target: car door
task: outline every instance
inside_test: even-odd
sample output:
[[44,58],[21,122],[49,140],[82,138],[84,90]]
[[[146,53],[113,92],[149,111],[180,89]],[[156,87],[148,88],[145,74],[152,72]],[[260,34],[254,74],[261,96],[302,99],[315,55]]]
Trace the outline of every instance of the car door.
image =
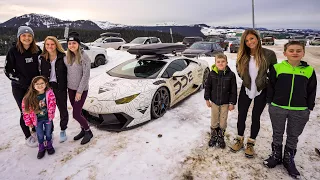
[[[172,61],[167,67],[161,77],[170,79],[168,81],[170,92],[170,96],[172,97],[172,101],[174,101],[182,95],[184,94],[184,93],[190,86],[192,84],[193,78],[192,70],[188,68],[189,63],[187,60],[183,59],[179,59]],[[173,73],[180,71],[181,73],[179,77],[173,77]]]
[[112,42],[111,38],[106,38],[105,40],[104,38],[103,45],[101,47],[105,48],[109,48],[111,46]]
[[111,39],[112,43],[112,46],[111,47],[115,49],[117,49],[122,45],[124,44],[124,40],[120,38],[113,38]]

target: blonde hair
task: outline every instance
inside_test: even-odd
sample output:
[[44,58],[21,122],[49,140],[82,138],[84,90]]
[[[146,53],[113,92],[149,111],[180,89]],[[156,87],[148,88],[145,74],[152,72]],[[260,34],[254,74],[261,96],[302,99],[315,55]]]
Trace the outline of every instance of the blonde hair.
[[227,61],[228,61],[227,58],[227,56],[226,55],[222,53],[219,53],[215,55],[215,59],[221,59],[219,58],[224,59]]
[[59,52],[64,54],[65,53],[63,47],[62,49],[62,45],[59,42],[57,38],[53,36],[47,36],[44,41],[44,45],[42,54],[40,55],[43,57],[47,60],[49,59],[49,53],[46,49],[46,44],[47,40],[51,40],[55,43],[56,47],[56,51],[57,53]]
[[[32,41],[29,48],[32,54],[34,54],[38,52],[39,50],[38,46],[37,46],[33,36],[32,37]],[[20,40],[20,35],[17,40],[17,42],[16,46],[18,50],[22,55],[26,50],[23,46],[22,42]]]
[[28,90],[26,94],[23,99],[23,100],[25,104],[25,112],[29,113],[32,109],[35,113],[39,113],[40,111],[39,105],[39,101],[37,97],[38,93],[38,92],[34,87],[36,83],[37,82],[42,79],[45,83],[46,86],[45,91],[46,92],[49,88],[48,80],[43,76],[37,76],[33,78]]
[[66,54],[67,59],[67,63],[71,65],[72,64],[75,62],[78,64],[81,64],[82,51],[80,47],[80,45],[78,42],[79,47],[78,45],[78,49],[75,54],[74,52],[73,52],[69,50],[69,47],[67,50],[67,56]]
[[254,56],[256,63],[256,64],[259,69],[259,70],[263,71],[267,70],[267,62],[264,55],[262,51],[262,47],[260,37],[257,31],[256,31],[252,29],[247,29],[242,35],[241,37],[239,51],[237,55],[237,70],[239,73],[241,77],[242,77],[247,70],[248,69],[251,51],[249,47],[245,43],[247,35],[251,34],[255,36],[256,36],[258,42],[256,50]]

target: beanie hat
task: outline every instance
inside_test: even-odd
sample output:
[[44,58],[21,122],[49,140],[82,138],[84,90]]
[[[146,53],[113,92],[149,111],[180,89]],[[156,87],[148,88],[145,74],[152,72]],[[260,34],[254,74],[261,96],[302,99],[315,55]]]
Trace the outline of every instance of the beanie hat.
[[71,41],[75,41],[79,43],[80,45],[80,42],[79,33],[75,32],[70,32],[68,35],[67,42]]
[[18,29],[17,38],[19,38],[21,34],[28,33],[30,33],[34,38],[34,33],[32,29],[30,27],[26,26],[20,26]]

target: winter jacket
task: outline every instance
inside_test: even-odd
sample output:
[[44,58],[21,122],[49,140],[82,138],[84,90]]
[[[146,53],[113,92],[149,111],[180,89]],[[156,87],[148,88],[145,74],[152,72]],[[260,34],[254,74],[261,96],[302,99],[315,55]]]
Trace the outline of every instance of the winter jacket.
[[91,61],[88,55],[83,51],[81,52],[82,54],[80,64],[78,64],[75,62],[71,65],[67,63],[67,58],[65,55],[64,60],[64,61],[68,70],[67,77],[68,85],[67,85],[69,89],[76,90],[77,92],[82,94],[82,92],[88,90],[89,86],[90,71],[91,65]]
[[34,77],[39,75],[38,64],[38,57],[41,52],[40,48],[38,47],[39,50],[38,53],[32,54],[30,50],[31,49],[26,50],[25,52],[21,54],[18,50],[14,43],[13,45],[14,45],[8,52],[6,56],[6,59],[4,71],[6,75],[13,83],[21,86],[22,88],[27,89],[29,86],[31,82]]
[[209,74],[205,84],[205,89],[204,98],[205,100],[209,100],[209,99],[217,105],[230,104],[231,104],[235,105],[237,101],[237,89],[236,78],[235,74],[231,71],[229,67],[227,66],[225,71],[219,71],[215,65],[212,65],[212,70]]
[[[48,111],[48,115],[49,121],[52,121],[54,118],[56,107],[56,101],[55,96],[52,89],[48,89],[50,90],[46,91],[46,102]],[[24,99],[22,102],[22,106],[23,118],[25,122],[26,126],[30,126],[32,123],[36,128],[37,124],[37,117],[36,113],[32,110],[29,111],[31,112],[25,112],[25,108]]]
[[[267,75],[268,68],[273,65],[277,63],[277,59],[275,54],[274,51],[268,49],[262,48],[262,51],[267,62],[267,67],[269,67],[264,71],[263,71],[259,68],[258,74],[256,80],[255,80],[258,92],[262,90],[267,87],[268,82]],[[243,76],[240,76],[239,71],[238,73],[240,77],[243,81],[243,84],[246,88],[251,89],[251,78],[249,72],[249,60],[247,65],[246,63],[247,68]]]
[[[58,90],[59,90],[63,91],[67,89],[67,68],[64,62],[65,53],[58,52],[57,57],[55,64],[55,71],[57,80]],[[51,66],[50,60],[49,59],[47,60],[42,56],[39,57],[40,63],[40,74],[47,78],[49,80],[50,80]]]
[[286,61],[282,61],[282,62],[274,65],[270,68],[269,81],[267,93],[267,103],[272,103],[272,105],[291,110],[303,110],[308,109],[313,110],[315,103],[316,92],[317,86],[317,82],[316,75],[314,69],[305,62],[301,60],[300,66],[294,67]]

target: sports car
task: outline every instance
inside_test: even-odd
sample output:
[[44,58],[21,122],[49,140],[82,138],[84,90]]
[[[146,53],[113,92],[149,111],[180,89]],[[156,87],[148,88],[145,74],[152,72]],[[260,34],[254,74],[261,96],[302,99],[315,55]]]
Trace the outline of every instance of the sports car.
[[[181,44],[167,43],[143,45],[130,48],[128,52],[136,55],[135,59],[128,60],[106,72],[90,80],[88,96],[83,107],[83,114],[91,123],[96,124],[99,128],[111,131],[120,131],[130,129],[154,119],[158,118],[164,115],[168,109],[179,102],[202,88],[209,73],[209,67],[206,61],[176,55],[177,52],[185,50],[185,45]],[[166,54],[172,52],[176,54]]]

